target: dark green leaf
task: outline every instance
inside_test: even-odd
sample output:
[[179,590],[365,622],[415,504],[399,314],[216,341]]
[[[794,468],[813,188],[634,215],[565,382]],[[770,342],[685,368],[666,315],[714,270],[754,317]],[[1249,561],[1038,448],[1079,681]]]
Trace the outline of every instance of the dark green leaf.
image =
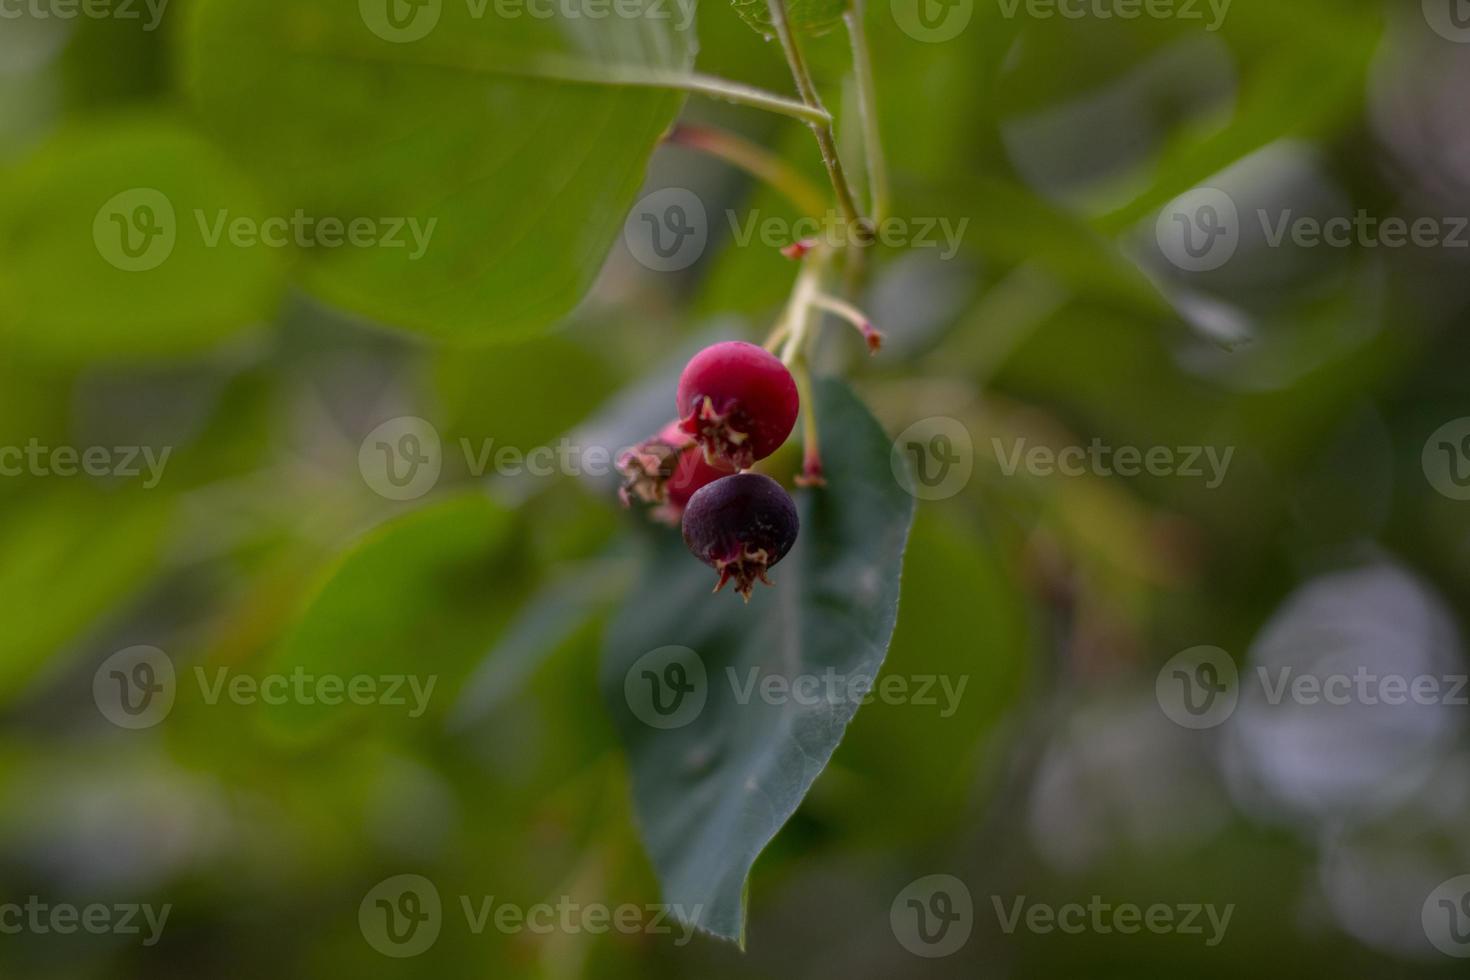
[[[816,386],[828,487],[799,493],[802,532],[794,551],[771,572],[775,587],[761,590],[747,607],[731,594],[708,594],[715,575],[690,557],[676,535],[664,534],[633,594],[610,628],[602,671],[602,688],[630,756],[636,809],[667,902],[682,916],[716,935],[743,942],[745,881],[756,858],[797,807],[832,754],[859,705],[846,686],[872,681],[883,661],[895,624],[903,554],[915,501],[897,481],[890,464],[890,442],[874,419],[843,384],[828,379]],[[707,680],[674,714],[681,727],[654,728],[644,699],[624,693],[645,684],[644,669],[658,673],[668,662],[661,649],[687,647]],[[759,678],[823,678],[835,677],[840,696],[818,698],[761,698]],[[700,672],[691,660],[688,678]],[[752,676],[758,685],[747,698]]]

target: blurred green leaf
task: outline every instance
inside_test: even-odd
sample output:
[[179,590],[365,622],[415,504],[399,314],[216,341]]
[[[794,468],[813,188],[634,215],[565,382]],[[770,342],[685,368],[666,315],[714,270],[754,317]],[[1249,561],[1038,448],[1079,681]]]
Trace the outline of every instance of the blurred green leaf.
[[[272,658],[270,670],[289,675],[297,670],[310,677],[402,676],[416,680],[419,691],[430,691],[429,710],[448,703],[454,689],[492,638],[501,614],[496,598],[503,587],[498,561],[510,527],[509,515],[482,495],[473,494],[431,505],[381,525],[344,554]],[[318,736],[350,714],[405,717],[407,707],[328,705],[289,697],[284,704],[267,706],[266,715],[276,732],[298,737]],[[413,704],[414,689],[405,681],[398,692]]]
[[454,709],[451,722],[455,727],[474,725],[512,697],[532,673],[569,638],[600,613],[620,594],[628,570],[622,561],[608,558],[550,582],[526,603],[467,684]]
[[493,440],[493,448],[514,447],[525,453],[560,436],[590,413],[614,386],[608,362],[583,345],[556,334],[512,346],[442,353],[434,362],[435,387],[451,413],[450,440],[468,439],[475,450],[486,449],[486,440]]
[[984,255],[999,262],[1033,264],[1073,290],[1151,317],[1170,317],[1173,308],[1154,283],[1107,238],[1094,230],[1083,220],[1052,205],[1020,185],[1006,180],[977,177],[964,180],[956,189],[955,203],[962,212],[973,216],[965,230],[966,239]]
[[[1322,138],[1357,120],[1370,69],[1382,42],[1381,11],[1325,0],[1305,0],[1290,4],[1239,4],[1227,22],[1226,36],[1250,54],[1242,74],[1238,103],[1226,125],[1216,128],[1179,127],[1171,136],[1145,190],[1123,206],[1098,219],[1097,226],[1108,234],[1122,232],[1136,222],[1145,221],[1171,199],[1274,141],[1287,138]],[[1315,43],[1305,44],[1299,39],[1310,36]]]
[[12,614],[0,636],[0,701],[8,701],[64,647],[141,590],[158,567],[172,514],[171,499],[154,491],[116,489],[111,492],[73,483],[18,501],[8,501],[0,529],[0,595]]
[[[743,943],[745,881],[758,854],[791,816],[828,760],[859,705],[848,685],[872,681],[882,663],[894,628],[903,555],[915,505],[890,468],[890,440],[853,394],[840,381],[824,380],[816,387],[829,486],[800,494],[801,536],[791,554],[771,573],[776,586],[761,590],[747,607],[731,594],[709,595],[713,574],[694,563],[675,536],[665,534],[633,594],[610,627],[601,674],[603,692],[631,759],[635,803],[647,846],[662,881],[664,900],[706,931]],[[660,729],[646,723],[646,706],[636,715],[627,694],[642,683],[640,661],[670,645],[694,651],[706,674],[704,707],[680,727]],[[825,686],[828,675],[837,679],[836,698],[767,698],[747,686],[760,678],[813,678]]]
[[680,94],[624,84],[631,74],[643,79],[686,70],[692,62],[694,39],[667,17],[504,17],[471,3],[417,6],[406,27],[389,22],[390,4],[308,0],[283,7],[263,0],[202,0],[191,23],[187,56],[192,96],[221,139],[273,192],[277,207],[317,219],[372,220],[384,231],[399,222],[401,247],[309,248],[306,285],[327,300],[375,319],[443,338],[481,340],[522,335],[541,329],[574,308],[595,277],[639,189],[648,157],[683,101]]
[[259,218],[260,202],[223,154],[169,117],[123,116],[62,131],[0,180],[0,251],[7,257],[0,267],[0,339],[17,349],[60,360],[178,355],[199,350],[270,314],[282,285],[282,258],[269,248],[239,248],[205,233],[221,209],[237,216]]

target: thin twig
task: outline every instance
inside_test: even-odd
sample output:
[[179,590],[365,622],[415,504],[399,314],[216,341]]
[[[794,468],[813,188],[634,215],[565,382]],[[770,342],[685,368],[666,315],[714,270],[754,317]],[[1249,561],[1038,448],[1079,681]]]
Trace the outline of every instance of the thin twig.
[[813,306],[833,314],[846,321],[859,331],[871,352],[875,353],[882,347],[883,335],[873,327],[872,323],[863,312],[851,304],[837,297],[818,292],[810,297]]
[[851,0],[851,5],[844,15],[850,41],[856,81],[871,204],[871,217],[875,225],[880,224],[888,214],[890,202],[887,167],[882,145],[876,97],[875,79],[863,20],[865,0]]
[[823,104],[790,28],[784,0],[767,0],[773,26],[789,64],[801,101],[811,109],[818,111],[826,118],[826,122],[810,122],[836,195],[838,206],[846,221],[853,227],[857,228],[860,241],[864,243],[871,240],[872,228],[859,212],[836,147],[830,116]]

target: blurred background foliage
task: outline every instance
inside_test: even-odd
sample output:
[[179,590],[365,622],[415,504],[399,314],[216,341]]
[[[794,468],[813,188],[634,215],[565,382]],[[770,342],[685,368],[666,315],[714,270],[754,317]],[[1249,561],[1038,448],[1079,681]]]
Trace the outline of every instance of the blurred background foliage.
[[[963,420],[977,445],[975,477],[959,497],[921,504],[904,570],[902,609],[884,672],[969,676],[957,714],[877,703],[864,708],[806,802],[754,869],[748,953],[702,938],[681,949],[660,936],[474,934],[451,925],[422,957],[388,961],[362,940],[356,908],[374,883],[408,869],[432,878],[443,896],[494,895],[503,901],[658,902],[630,810],[627,773],[595,682],[603,626],[630,586],[628,521],[605,488],[570,479],[476,479],[453,451],[432,497],[399,505],[375,495],[358,473],[358,445],[384,419],[418,414],[444,436],[531,449],[596,421],[621,391],[646,388],[674,347],[712,331],[758,338],[788,292],[794,267],[768,248],[738,246],[717,217],[703,260],[678,275],[646,271],[617,243],[586,300],[545,336],[492,347],[440,347],[312,298],[287,271],[300,256],[182,249],[158,275],[95,282],[91,216],[113,192],[167,180],[189,202],[260,214],[267,200],[188,89],[183,39],[195,0],[173,0],[156,32],[130,20],[18,18],[0,26],[0,444],[171,446],[160,485],[36,475],[0,478],[0,829],[0,898],[173,903],[164,941],[150,949],[125,936],[0,936],[7,976],[831,976],[1450,975],[1418,925],[1422,895],[1470,866],[1470,761],[1462,709],[1415,719],[1305,712],[1286,721],[1245,705],[1225,730],[1192,733],[1169,723],[1152,699],[1156,672],[1178,650],[1216,644],[1242,663],[1312,664],[1357,649],[1395,670],[1466,666],[1462,634],[1470,587],[1470,506],[1434,492],[1419,463],[1429,433],[1470,411],[1470,253],[1441,248],[1270,249],[1250,240],[1217,272],[1179,273],[1153,244],[1157,209],[1204,181],[1254,209],[1444,216],[1470,214],[1470,49],[1431,32],[1414,2],[1236,0],[1217,33],[1185,21],[1008,17],[986,0],[954,41],[921,44],[898,29],[886,2],[868,11],[897,214],[970,219],[960,256],[882,252],[864,300],[892,343],[872,361],[841,334],[821,346],[823,369],[848,374],[891,433],[936,414]],[[435,673],[439,684],[426,716],[205,704],[187,684],[167,722],[141,733],[112,727],[92,704],[91,677],[106,656],[136,643],[162,647],[180,668]],[[1095,893],[1116,901],[1236,904],[1228,938],[1218,948],[1184,936],[1002,935],[989,896],[1083,902]],[[1007,477],[988,447],[1023,436],[1036,444],[1234,447],[1228,480]],[[893,941],[888,904],[909,880],[938,871],[963,877],[976,897],[976,933],[957,956],[922,962]],[[714,160],[671,146],[654,154],[645,186],[693,188],[711,212],[795,217],[781,198]],[[788,92],[785,62],[728,7],[707,0],[699,12],[699,70]],[[682,117],[742,132],[822,179],[811,137],[798,122],[692,99]],[[852,112],[841,32],[809,42],[810,59],[840,120]]]

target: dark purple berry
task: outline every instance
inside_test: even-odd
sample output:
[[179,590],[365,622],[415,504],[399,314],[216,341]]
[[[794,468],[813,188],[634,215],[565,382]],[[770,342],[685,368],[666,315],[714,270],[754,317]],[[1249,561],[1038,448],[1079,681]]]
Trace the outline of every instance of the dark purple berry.
[[721,574],[715,592],[734,578],[738,591],[748,602],[756,580],[771,584],[765,572],[786,556],[798,536],[799,521],[794,501],[783,487],[769,476],[753,473],[741,473],[719,479],[697,491],[690,499],[683,515],[683,536],[691,553]]

